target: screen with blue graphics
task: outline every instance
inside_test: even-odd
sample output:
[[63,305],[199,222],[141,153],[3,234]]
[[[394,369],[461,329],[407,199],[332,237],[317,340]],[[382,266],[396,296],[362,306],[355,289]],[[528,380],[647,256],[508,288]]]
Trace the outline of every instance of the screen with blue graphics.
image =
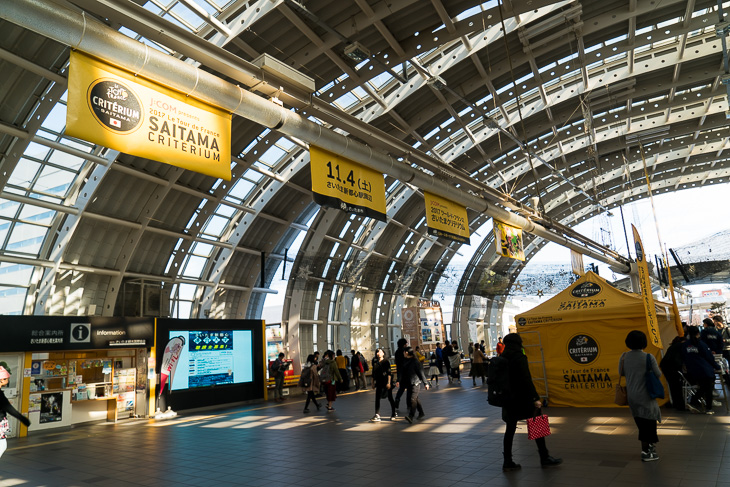
[[169,338],[180,336],[185,337],[186,343],[181,352],[171,386],[172,391],[179,390],[249,382],[253,382],[253,357],[252,332],[245,330],[216,330],[194,331],[180,331],[170,330]]

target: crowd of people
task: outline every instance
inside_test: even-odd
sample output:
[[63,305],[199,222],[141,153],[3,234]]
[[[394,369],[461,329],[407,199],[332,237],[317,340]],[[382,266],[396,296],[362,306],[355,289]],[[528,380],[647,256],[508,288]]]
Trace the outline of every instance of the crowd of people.
[[[685,327],[684,336],[675,338],[659,363],[653,355],[644,351],[648,345],[646,334],[637,330],[631,331],[624,340],[629,351],[622,354],[618,364],[619,375],[626,378],[627,403],[638,429],[642,461],[649,462],[659,459],[656,447],[658,441],[657,426],[661,419],[661,412],[657,402],[647,386],[647,375],[665,376],[671,397],[671,406],[680,411],[713,414],[713,406],[720,405],[713,397],[716,371],[722,372],[730,383],[726,362],[730,357],[730,333],[721,316],[704,320],[702,330],[694,326]],[[439,387],[439,379],[445,374],[449,384],[460,385],[463,353],[456,341],[440,343],[430,352],[411,347],[405,338],[398,340],[392,363],[383,349],[377,348],[371,363],[371,386],[375,394],[373,423],[382,421],[381,406],[386,400],[391,420],[398,419],[400,404],[404,395],[406,403],[405,420],[410,423],[425,418],[425,412],[420,393],[424,389]],[[507,373],[510,393],[502,409],[502,418],[506,425],[503,442],[504,452],[503,471],[510,471],[522,468],[512,459],[512,445],[518,421],[539,415],[543,404],[534,386],[520,336],[513,332],[498,340],[494,356],[504,357],[509,365]],[[334,411],[333,404],[339,392],[367,389],[368,363],[361,353],[353,350],[348,358],[340,351],[328,350],[320,362],[318,353],[308,356],[300,383],[307,395],[303,413],[309,413],[310,402],[319,410],[318,396],[326,396],[328,411]],[[486,385],[490,361],[483,342],[469,344],[466,351],[471,361],[470,375],[473,386]],[[559,466],[563,460],[550,455],[544,438],[536,438],[541,467]],[[687,385],[696,391],[686,404],[685,393]]]

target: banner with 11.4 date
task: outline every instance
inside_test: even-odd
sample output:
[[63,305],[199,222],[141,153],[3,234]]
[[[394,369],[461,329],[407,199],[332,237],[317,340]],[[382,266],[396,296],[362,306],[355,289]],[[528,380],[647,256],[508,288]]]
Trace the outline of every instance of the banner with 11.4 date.
[[386,207],[384,178],[382,173],[373,170],[348,159],[310,144],[310,161],[312,188],[315,202],[322,206],[337,208],[349,213],[355,213],[382,221],[386,221]]

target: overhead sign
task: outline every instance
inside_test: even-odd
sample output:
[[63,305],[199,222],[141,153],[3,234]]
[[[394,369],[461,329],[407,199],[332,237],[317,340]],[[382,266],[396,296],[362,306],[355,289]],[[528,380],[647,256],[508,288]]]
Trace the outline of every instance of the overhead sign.
[[468,221],[467,212],[464,207],[453,202],[431,193],[424,192],[425,203],[427,219],[428,233],[438,237],[443,237],[455,241],[468,244],[470,243],[469,237],[470,233]]
[[518,260],[525,261],[522,238],[522,229],[511,226],[494,219],[494,227],[496,250],[500,255]]
[[651,286],[648,269],[642,242],[636,227],[632,223],[632,228],[635,244],[635,248],[637,257],[638,275],[642,293],[642,298],[646,315],[646,321],[648,332],[648,338],[651,344],[658,348],[664,348],[662,344]]
[[71,51],[66,134],[133,155],[161,162],[226,180],[231,180],[231,163],[230,148],[231,114],[157,84],[141,78],[77,51]]
[[149,318],[79,317],[33,316],[0,316],[0,327],[3,331],[3,338],[0,342],[0,352],[9,352],[75,350],[122,348],[150,348],[154,342],[154,320]]
[[312,186],[315,202],[323,206],[337,208],[349,213],[355,213],[386,222],[386,207],[384,178],[382,173],[375,171],[343,157],[310,145],[310,159]]

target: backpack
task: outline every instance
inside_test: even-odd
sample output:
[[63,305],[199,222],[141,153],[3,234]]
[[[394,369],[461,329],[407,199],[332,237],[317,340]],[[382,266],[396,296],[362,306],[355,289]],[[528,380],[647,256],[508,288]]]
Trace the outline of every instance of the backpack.
[[367,372],[369,370],[369,366],[367,361],[363,359],[362,361],[361,359],[361,363],[363,367],[363,372]]
[[498,407],[502,407],[506,405],[507,400],[509,396],[509,361],[504,357],[498,356],[491,359],[488,366],[487,380],[488,392],[488,396],[487,400],[490,405]]
[[306,367],[302,369],[299,380],[298,385],[299,387],[306,388],[310,386],[311,380],[311,376],[312,372],[311,369],[311,365],[310,367]]
[[271,378],[275,378],[278,376],[280,367],[281,366],[277,365],[277,361],[275,361],[271,363],[270,368],[270,376]]
[[331,377],[330,367],[330,363],[325,363],[319,373],[321,382],[324,383],[331,382],[332,378]]

